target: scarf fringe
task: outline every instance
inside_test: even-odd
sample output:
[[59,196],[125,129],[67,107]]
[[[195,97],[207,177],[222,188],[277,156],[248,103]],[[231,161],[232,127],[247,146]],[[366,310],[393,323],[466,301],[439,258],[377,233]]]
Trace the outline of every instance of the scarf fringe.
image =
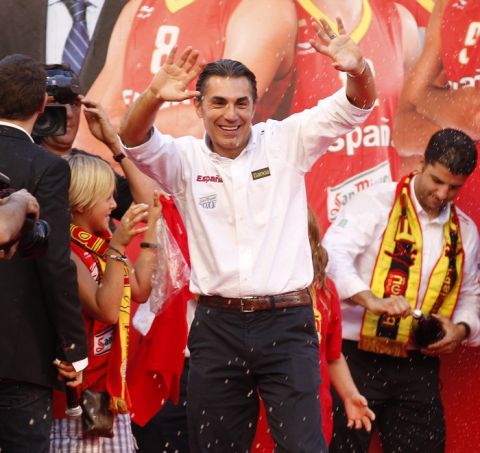
[[118,397],[111,397],[110,399],[110,403],[109,408],[112,412],[127,413],[129,410],[129,406],[126,401],[122,398]]
[[386,354],[390,356],[402,358],[407,358],[408,354],[406,348],[406,343],[404,343],[390,339],[382,337],[370,337],[362,336],[359,341],[358,347],[362,350],[369,352],[380,354]]

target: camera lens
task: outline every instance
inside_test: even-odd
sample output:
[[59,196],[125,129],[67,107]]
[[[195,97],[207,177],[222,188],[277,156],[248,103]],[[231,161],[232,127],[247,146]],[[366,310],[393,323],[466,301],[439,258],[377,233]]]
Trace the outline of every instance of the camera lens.
[[32,135],[40,137],[57,136],[64,135],[66,131],[66,125],[67,119],[66,108],[64,105],[54,104],[50,104],[46,106],[45,110],[38,118],[34,126]]
[[43,255],[46,251],[48,247],[48,241],[50,230],[49,224],[44,220],[40,219],[36,222],[34,216],[28,215],[23,226],[18,248],[18,252],[24,257],[33,258],[37,258]]

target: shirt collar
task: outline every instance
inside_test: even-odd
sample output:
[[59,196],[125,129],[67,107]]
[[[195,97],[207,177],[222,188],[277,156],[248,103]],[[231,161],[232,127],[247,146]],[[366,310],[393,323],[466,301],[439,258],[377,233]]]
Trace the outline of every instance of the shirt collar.
[[0,120],[0,125],[11,127],[19,130],[23,132],[28,136],[32,143],[34,143],[34,141],[30,134],[27,130],[20,126],[14,123],[9,122]]
[[[212,143],[210,137],[205,133],[203,138],[205,146],[207,153],[212,157],[218,158],[219,160],[224,159],[231,160],[231,159],[221,156],[217,153],[212,150],[211,145]],[[251,149],[255,148],[257,140],[252,127],[249,139],[245,147],[237,157],[236,159],[240,158],[244,154],[248,153]]]
[[[87,7],[89,6],[93,6],[96,8],[101,8],[103,5],[105,1],[106,0],[88,0]],[[48,0],[48,6],[50,6],[54,5],[58,3],[62,3],[64,1],[60,0]]]
[[425,219],[427,219],[429,222],[436,223],[443,225],[449,220],[450,214],[451,204],[447,203],[442,209],[437,217],[432,219],[429,218],[428,214],[421,205],[416,196],[414,188],[414,182],[417,176],[414,176],[410,183],[410,191],[412,200],[415,208],[418,214]]
[[96,8],[102,8],[103,5],[105,0],[88,0],[88,6],[92,6]]

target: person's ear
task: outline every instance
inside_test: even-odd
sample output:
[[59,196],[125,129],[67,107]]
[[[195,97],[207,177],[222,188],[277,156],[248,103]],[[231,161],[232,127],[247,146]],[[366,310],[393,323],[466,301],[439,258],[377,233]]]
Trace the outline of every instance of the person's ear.
[[193,100],[194,106],[198,117],[202,119],[203,119],[202,103],[201,98],[195,97]]
[[85,213],[86,209],[85,207],[81,206],[82,207],[77,207],[71,208],[71,212],[72,216],[76,214],[81,214]]
[[46,105],[47,107],[49,97],[47,93],[45,93],[45,95],[43,103],[41,107],[38,111],[39,114],[43,113],[45,109]]
[[420,155],[419,159],[419,163],[422,168],[425,166],[425,157],[422,153],[422,155]]
[[251,117],[252,123],[254,118],[255,116],[255,114],[257,103],[258,102],[254,102],[253,104]]

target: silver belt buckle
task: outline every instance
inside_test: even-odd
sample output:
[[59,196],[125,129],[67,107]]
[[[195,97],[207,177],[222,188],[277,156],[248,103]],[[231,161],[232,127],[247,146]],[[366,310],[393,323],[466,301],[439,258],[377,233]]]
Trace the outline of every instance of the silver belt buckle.
[[240,311],[243,313],[250,313],[256,311],[251,307],[253,307],[252,303],[247,303],[247,301],[249,301],[254,302],[252,301],[256,298],[253,296],[249,296],[251,297],[242,297],[241,300]]

